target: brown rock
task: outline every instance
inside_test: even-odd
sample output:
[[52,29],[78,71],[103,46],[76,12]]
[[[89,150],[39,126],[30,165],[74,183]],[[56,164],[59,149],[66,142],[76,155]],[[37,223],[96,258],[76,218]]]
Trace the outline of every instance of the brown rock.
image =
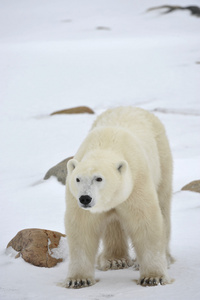
[[183,187],[181,190],[187,190],[200,193],[200,180],[196,180],[194,181],[193,181]]
[[94,111],[90,108],[86,106],[78,106],[80,107],[76,107],[62,110],[51,113],[51,117],[52,115],[61,114],[79,114],[83,113],[94,114]]
[[52,249],[57,248],[59,244],[61,237],[65,237],[65,235],[58,232],[48,230],[38,229],[25,229],[19,232],[18,232],[16,236],[8,243],[7,248],[10,247],[19,252],[16,258],[20,256],[27,262],[32,264],[36,266],[45,267],[49,268],[55,266],[57,263],[62,261],[62,258],[58,258],[52,257],[53,254]]
[[44,180],[46,180],[50,178],[51,176],[55,176],[59,182],[60,182],[64,185],[65,185],[67,173],[67,164],[68,160],[69,160],[74,157],[70,157],[62,161],[48,170],[44,177]]

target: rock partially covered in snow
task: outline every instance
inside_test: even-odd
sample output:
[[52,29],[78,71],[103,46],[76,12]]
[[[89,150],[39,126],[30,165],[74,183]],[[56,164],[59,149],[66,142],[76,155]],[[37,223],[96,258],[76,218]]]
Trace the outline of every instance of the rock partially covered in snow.
[[182,190],[186,190],[200,193],[200,180],[196,180],[194,181],[193,181],[183,187]]
[[45,267],[49,268],[55,266],[58,262],[62,262],[66,255],[67,248],[65,235],[58,232],[48,230],[40,229],[25,229],[19,232],[18,232],[16,236],[8,243],[7,248],[11,247],[18,252],[16,258],[21,256],[25,261],[32,264],[36,266]]
[[52,176],[56,177],[58,181],[65,185],[67,173],[67,163],[69,159],[73,158],[74,157],[70,157],[62,161],[48,170],[44,177],[44,180],[46,180],[50,178]]

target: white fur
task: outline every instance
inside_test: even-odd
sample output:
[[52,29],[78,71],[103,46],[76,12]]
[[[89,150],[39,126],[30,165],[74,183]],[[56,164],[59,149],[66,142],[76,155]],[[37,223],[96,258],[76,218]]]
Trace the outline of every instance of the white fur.
[[128,253],[128,238],[130,238],[137,254],[137,260],[140,266],[140,278],[139,282],[143,285],[155,285],[160,282],[164,284],[170,282],[167,273],[167,261],[172,260],[169,251],[170,227],[170,213],[172,170],[172,158],[164,127],[156,117],[148,112],[138,108],[121,107],[107,111],[98,117],[88,135],[81,145],[74,158],[67,163],[68,173],[66,185],[66,233],[68,238],[70,254],[70,263],[65,286],[77,288],[94,284],[94,268],[96,256],[100,239],[104,242],[104,249],[98,260],[98,267],[103,270],[127,267],[133,264]]
[[[104,166],[104,159],[102,162],[103,169],[99,165],[99,161],[92,159],[88,159],[79,163],[77,160],[73,159],[68,162],[68,172],[70,189],[73,195],[77,199],[79,207],[81,207],[79,199],[82,195],[87,195],[92,198],[92,202],[90,203],[90,207],[86,208],[92,212],[99,212],[108,211],[124,201],[124,199],[128,198],[133,188],[132,176],[127,161],[120,161],[120,159],[116,157],[115,159],[115,163],[106,161],[106,169]],[[103,180],[100,182],[96,181],[99,177]],[[103,152],[104,154],[110,156],[110,153]],[[94,153],[97,158],[99,155],[99,153]],[[78,177],[79,182],[75,182]],[[91,169],[88,165],[92,165]],[[126,189],[122,188],[126,185]]]

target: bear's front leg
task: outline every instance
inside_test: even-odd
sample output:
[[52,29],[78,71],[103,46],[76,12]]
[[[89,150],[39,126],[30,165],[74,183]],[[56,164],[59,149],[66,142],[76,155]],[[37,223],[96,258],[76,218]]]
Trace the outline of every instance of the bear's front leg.
[[[73,237],[69,238],[69,244],[70,260],[68,268],[68,275],[65,281],[64,286],[67,288],[78,288],[87,287],[95,284],[96,283],[94,275],[95,271],[95,259],[97,251],[98,245],[98,241],[96,241],[94,246],[94,238],[90,237],[91,238],[82,239],[82,237],[78,238]],[[91,241],[91,244],[87,242],[87,239]],[[92,245],[93,242],[93,247]]]
[[95,260],[98,248],[99,238],[97,233],[92,225],[92,217],[89,212],[82,211],[82,209],[78,209],[79,213],[77,216],[75,211],[71,214],[66,213],[66,232],[68,241],[69,251],[69,260],[68,275],[63,285],[64,287],[69,288],[78,288],[87,287],[95,284],[95,280],[94,276],[95,270]]
[[[89,266],[85,260],[85,266],[87,266],[87,269],[84,269],[77,260],[75,264],[73,258],[70,262],[68,273],[68,276],[65,281],[63,285],[64,287],[69,288],[74,288],[74,289],[92,286],[93,285],[96,283],[94,276],[94,266]],[[79,267],[75,266],[76,264],[77,263],[79,264]]]
[[143,258],[141,259],[140,268],[140,278],[138,282],[138,284],[142,285],[143,286],[155,286],[159,284],[163,285],[168,284],[172,282],[170,278],[168,277],[167,272],[167,264],[165,256],[165,254],[157,253],[151,252],[147,250],[147,252],[143,254]]
[[163,218],[162,214],[155,195],[151,199],[149,191],[148,197],[143,198],[147,200],[144,206],[140,200],[140,203],[134,202],[139,205],[135,205],[133,213],[133,222],[131,231],[132,241],[135,248],[136,253],[138,262],[140,267],[140,280],[137,282],[143,286],[154,286],[159,284],[163,285],[171,282],[171,281],[167,274],[167,261],[165,247],[166,246],[165,239],[166,239],[165,234]]
[[140,226],[139,230],[140,234],[135,238],[134,243],[136,253],[140,268],[140,278],[137,284],[141,284],[143,286],[155,286],[159,284],[163,285],[171,282],[171,281],[167,274],[167,261],[165,251],[165,245],[163,237],[162,224],[160,222],[160,227],[156,227],[156,222],[152,221],[152,222],[145,223],[145,217],[141,223],[140,221]]
[[91,253],[87,255],[85,251],[86,250],[84,246],[80,247],[77,247],[77,250],[73,251],[73,255],[70,249],[70,260],[68,270],[68,275],[64,283],[64,287],[69,288],[77,288],[88,287],[95,284],[94,269],[94,261],[95,253],[92,255]]

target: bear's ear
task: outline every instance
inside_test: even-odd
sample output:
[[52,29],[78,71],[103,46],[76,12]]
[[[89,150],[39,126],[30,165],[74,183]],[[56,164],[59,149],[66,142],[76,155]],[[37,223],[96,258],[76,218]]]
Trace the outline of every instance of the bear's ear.
[[74,170],[78,163],[79,162],[75,159],[70,159],[67,163],[67,170],[68,174],[71,174],[73,170]]
[[127,168],[128,166],[127,162],[124,160],[119,162],[118,162],[116,166],[118,171],[119,171],[119,173],[123,174]]

